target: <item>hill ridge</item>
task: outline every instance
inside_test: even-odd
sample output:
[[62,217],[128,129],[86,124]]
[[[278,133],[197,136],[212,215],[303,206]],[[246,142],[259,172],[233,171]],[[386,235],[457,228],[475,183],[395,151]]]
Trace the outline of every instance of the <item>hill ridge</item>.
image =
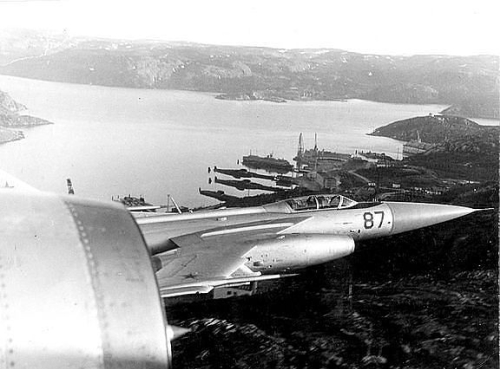
[[450,114],[472,117],[499,118],[499,56],[444,56],[434,55],[412,56],[399,56],[363,54],[336,49],[278,49],[261,47],[204,45],[155,41],[133,41],[80,38],[76,39],[54,38],[49,49],[41,47],[47,38],[38,39],[33,35],[29,42],[23,39],[34,51],[31,57],[15,48],[16,37],[0,39],[0,49],[5,51],[0,57],[0,74],[54,81],[120,87],[187,90],[220,93],[222,98],[239,99],[245,96],[252,96],[259,100],[281,101],[286,100],[333,100],[353,98],[393,103],[436,104],[451,105]]

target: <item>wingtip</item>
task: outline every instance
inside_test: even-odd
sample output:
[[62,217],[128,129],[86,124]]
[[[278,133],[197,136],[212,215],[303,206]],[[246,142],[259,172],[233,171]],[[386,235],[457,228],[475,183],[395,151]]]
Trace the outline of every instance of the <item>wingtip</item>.
[[12,175],[0,169],[0,190],[7,189],[11,190],[34,191],[38,191],[38,190]]

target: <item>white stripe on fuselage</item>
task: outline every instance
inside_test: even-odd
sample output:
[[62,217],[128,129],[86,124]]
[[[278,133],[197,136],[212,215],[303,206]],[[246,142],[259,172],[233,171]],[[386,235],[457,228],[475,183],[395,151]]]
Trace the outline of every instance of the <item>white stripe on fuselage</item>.
[[294,225],[294,223],[277,223],[275,224],[267,224],[252,226],[246,226],[235,228],[230,229],[226,229],[205,233],[201,235],[202,238],[206,237],[215,236],[225,235],[243,232],[255,231],[272,229],[277,228],[286,228],[290,227]]

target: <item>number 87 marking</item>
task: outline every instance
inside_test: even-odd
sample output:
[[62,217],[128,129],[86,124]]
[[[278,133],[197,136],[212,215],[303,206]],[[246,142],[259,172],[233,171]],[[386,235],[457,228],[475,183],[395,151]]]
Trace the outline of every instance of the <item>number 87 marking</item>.
[[363,215],[364,221],[364,228],[366,229],[370,229],[374,227],[375,223],[374,224],[375,216],[381,215],[380,216],[380,221],[377,228],[381,228],[384,218],[384,212],[382,211],[376,211],[373,213],[369,212],[365,212]]

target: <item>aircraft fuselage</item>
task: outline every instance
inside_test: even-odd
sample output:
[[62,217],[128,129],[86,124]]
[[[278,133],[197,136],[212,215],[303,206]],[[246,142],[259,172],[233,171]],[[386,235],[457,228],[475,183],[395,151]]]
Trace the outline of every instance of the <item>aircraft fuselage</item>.
[[240,209],[229,209],[206,212],[163,216],[137,219],[152,253],[157,254],[178,248],[171,240],[186,234],[199,233],[201,237],[240,235],[242,239],[248,234],[258,232],[262,233],[262,240],[251,239],[254,247],[242,257],[247,259],[245,266],[254,272],[272,273],[297,269],[325,262],[346,256],[354,251],[354,241],[387,236],[416,229],[450,220],[471,213],[473,209],[457,206],[414,203],[358,203],[338,195],[338,201],[331,195],[325,195],[288,200],[262,206]]

